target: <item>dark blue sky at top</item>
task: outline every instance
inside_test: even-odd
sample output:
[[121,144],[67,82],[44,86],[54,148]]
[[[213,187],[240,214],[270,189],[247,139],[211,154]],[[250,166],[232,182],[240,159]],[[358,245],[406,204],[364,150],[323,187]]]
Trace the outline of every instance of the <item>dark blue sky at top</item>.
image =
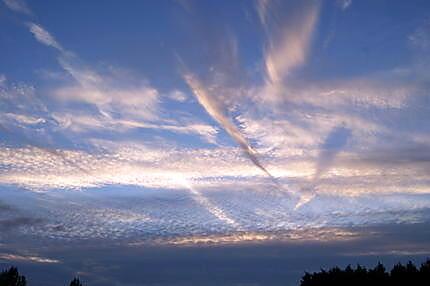
[[[175,53],[187,59],[192,59],[197,67],[201,61],[210,61],[207,45],[212,43],[203,37],[221,36],[230,30],[238,37],[242,64],[249,69],[256,65],[260,64],[262,53],[261,45],[257,44],[264,37],[256,15],[248,1],[213,1],[197,3],[198,15],[188,11],[177,1],[129,1],[122,3],[115,1],[104,1],[101,6],[99,2],[77,1],[64,3],[56,1],[36,1],[29,3],[35,13],[30,19],[39,21],[50,30],[63,45],[74,51],[89,63],[125,66],[143,74],[158,86],[169,88],[177,85],[180,81],[177,74]],[[323,1],[319,23],[309,63],[303,72],[305,76],[313,79],[366,74],[369,70],[374,72],[401,66],[410,61],[410,46],[403,39],[428,16],[429,5],[428,1],[416,1],[412,4],[404,1],[360,1],[354,4],[353,9],[343,12],[335,8],[337,1]],[[35,70],[46,69],[59,69],[53,56],[55,52],[40,45],[23,28],[22,15],[10,14],[2,4],[1,30],[1,52],[2,71],[19,80],[36,80]],[[198,26],[209,23],[210,29],[204,30]],[[201,37],[196,36],[195,30],[201,30]]]

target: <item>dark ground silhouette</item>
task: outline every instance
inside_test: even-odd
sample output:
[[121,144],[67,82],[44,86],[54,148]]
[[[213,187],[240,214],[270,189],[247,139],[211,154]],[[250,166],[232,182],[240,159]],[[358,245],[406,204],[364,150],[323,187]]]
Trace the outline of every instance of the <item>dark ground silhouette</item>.
[[358,265],[353,269],[349,264],[344,270],[337,267],[332,268],[328,270],[323,269],[319,272],[309,273],[305,273],[301,280],[300,286],[338,286],[343,285],[353,286],[374,285],[383,286],[387,285],[394,286],[401,286],[430,285],[430,258],[418,268],[411,262],[409,262],[405,265],[398,263],[388,272],[382,264],[378,263],[373,269]]

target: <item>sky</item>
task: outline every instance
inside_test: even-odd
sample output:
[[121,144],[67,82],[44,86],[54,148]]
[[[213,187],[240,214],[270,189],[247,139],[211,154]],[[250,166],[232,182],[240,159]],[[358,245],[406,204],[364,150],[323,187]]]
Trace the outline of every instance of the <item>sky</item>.
[[[185,285],[191,275],[197,283],[222,282],[226,285],[259,285],[271,277],[271,285],[294,285],[303,271],[334,263],[372,263],[430,256],[430,133],[430,3],[426,1],[359,0],[293,1],[194,1],[190,0],[150,1],[43,1],[1,0],[0,9],[0,265],[22,265],[31,275],[45,279],[43,285],[57,285],[65,276],[80,275],[95,285],[141,285],[143,279],[138,270],[130,278],[124,269],[140,263],[152,271],[144,274],[146,285]],[[200,268],[218,270],[215,276],[196,275]],[[45,276],[46,269],[55,269],[51,278]],[[257,272],[254,276],[236,274]]]

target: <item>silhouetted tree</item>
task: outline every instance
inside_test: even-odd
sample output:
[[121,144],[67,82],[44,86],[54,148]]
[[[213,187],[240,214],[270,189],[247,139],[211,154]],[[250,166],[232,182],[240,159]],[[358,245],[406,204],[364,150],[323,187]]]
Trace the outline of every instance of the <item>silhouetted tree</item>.
[[387,284],[389,280],[389,274],[387,273],[385,268],[384,265],[379,262],[378,263],[374,269],[369,269],[368,274],[369,280],[372,285],[387,285]]
[[421,266],[419,270],[419,280],[422,281],[430,281],[430,259],[427,259],[427,261],[421,264]]
[[359,265],[354,269],[349,265],[343,270],[337,267],[332,268],[327,271],[322,268],[320,272],[310,273],[306,272],[301,280],[301,286],[364,286],[383,286],[387,285],[392,286],[430,286],[430,258],[418,269],[410,260],[405,266],[400,263],[395,265],[390,272],[387,272],[384,266],[380,262],[372,269],[367,269],[363,266]]
[[26,286],[26,279],[24,276],[20,275],[16,267],[11,267],[7,270],[5,270],[0,273],[0,286]]
[[71,281],[70,286],[83,286],[79,279],[80,278],[75,278]]
[[407,281],[406,277],[407,271],[405,266],[400,263],[396,264],[396,266],[395,264],[390,273],[391,279],[390,279],[393,285],[407,285]]

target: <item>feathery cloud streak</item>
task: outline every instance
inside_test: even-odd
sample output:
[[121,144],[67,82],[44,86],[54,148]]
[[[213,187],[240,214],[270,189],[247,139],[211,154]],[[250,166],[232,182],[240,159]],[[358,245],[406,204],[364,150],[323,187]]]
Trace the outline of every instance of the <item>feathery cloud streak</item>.
[[310,4],[306,3],[302,11],[296,11],[291,17],[293,21],[280,14],[284,10],[277,8],[277,2],[272,3],[271,1],[263,0],[257,7],[263,27],[266,32],[268,41],[265,54],[265,66],[268,80],[270,84],[276,85],[281,84],[284,79],[291,73],[293,69],[305,63],[308,54],[313,32],[317,23],[319,11],[319,5],[312,2]]
[[256,151],[253,149],[239,130],[227,117],[223,112],[217,101],[211,97],[202,85],[195,76],[189,73],[184,74],[184,78],[187,83],[200,103],[211,117],[220,124],[231,137],[241,148],[245,154],[253,163],[256,166],[271,178],[274,178],[270,172],[261,164],[257,157]]
[[22,0],[3,0],[3,1],[8,8],[16,12],[23,13],[29,15],[33,14],[32,13],[32,12],[26,3]]

